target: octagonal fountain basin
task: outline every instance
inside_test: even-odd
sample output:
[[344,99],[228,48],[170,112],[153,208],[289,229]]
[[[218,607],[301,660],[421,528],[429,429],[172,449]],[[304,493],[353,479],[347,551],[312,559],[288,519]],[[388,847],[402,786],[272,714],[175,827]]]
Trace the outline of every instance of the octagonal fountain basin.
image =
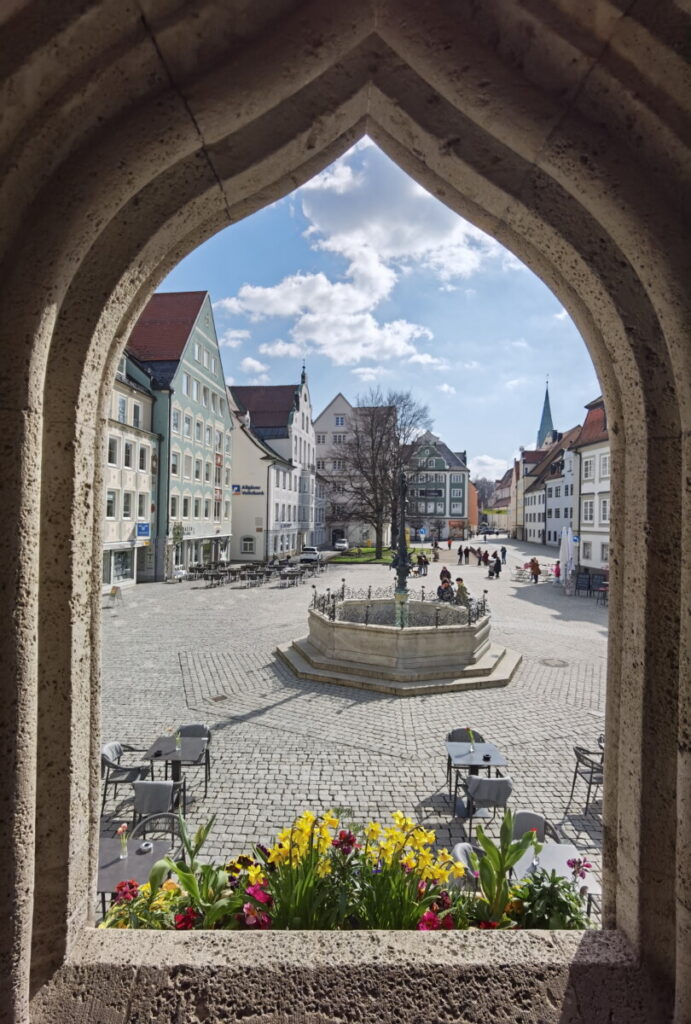
[[308,635],[278,648],[276,654],[299,679],[348,686],[402,696],[507,685],[521,661],[520,655],[490,641],[490,615],[483,606],[466,608],[412,600],[406,604],[409,625],[402,627],[396,625],[396,604],[392,598],[372,600],[332,600],[330,604],[310,608],[308,616]]

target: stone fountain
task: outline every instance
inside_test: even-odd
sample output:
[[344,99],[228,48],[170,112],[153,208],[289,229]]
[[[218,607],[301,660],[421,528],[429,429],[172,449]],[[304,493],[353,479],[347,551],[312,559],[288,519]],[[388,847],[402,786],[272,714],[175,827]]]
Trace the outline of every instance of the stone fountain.
[[490,616],[485,596],[464,606],[448,605],[424,599],[425,594],[410,597],[408,578],[411,566],[405,535],[406,477],[402,472],[400,482],[400,518],[397,550],[392,565],[396,572],[395,593],[353,592],[341,588],[314,595],[308,615],[308,635],[278,648],[276,654],[299,679],[354,687],[401,696],[506,686],[521,661],[520,655],[490,641]]

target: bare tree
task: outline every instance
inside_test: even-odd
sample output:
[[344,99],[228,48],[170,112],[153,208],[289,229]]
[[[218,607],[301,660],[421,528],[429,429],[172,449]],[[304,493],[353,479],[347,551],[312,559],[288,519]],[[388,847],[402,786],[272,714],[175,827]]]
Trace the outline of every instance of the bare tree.
[[357,398],[357,406],[347,423],[343,443],[333,446],[330,453],[330,470],[325,474],[331,502],[330,517],[332,521],[362,521],[372,526],[375,536],[375,557],[382,557],[384,526],[397,508],[399,471],[409,464],[414,437],[428,427],[430,420],[427,408],[418,404],[408,392],[389,391],[385,396],[379,388],[373,388],[366,394]]
[[494,494],[495,488],[495,482],[483,477],[479,477],[472,481],[476,487],[478,492],[478,503],[480,512],[487,507]]

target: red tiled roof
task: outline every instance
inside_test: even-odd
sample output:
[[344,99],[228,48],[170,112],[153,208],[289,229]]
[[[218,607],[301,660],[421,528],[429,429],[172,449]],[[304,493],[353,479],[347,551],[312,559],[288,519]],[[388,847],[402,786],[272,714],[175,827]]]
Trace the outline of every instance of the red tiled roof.
[[524,451],[520,454],[520,458],[524,461],[529,462],[536,463],[542,460],[544,456],[544,451]]
[[131,350],[137,358],[146,362],[179,360],[191,332],[207,293],[203,291],[189,292],[155,293],[150,299],[134,327],[127,343],[127,348]]
[[274,427],[287,425],[289,414],[295,405],[295,396],[299,389],[299,384],[292,385],[246,386],[232,386],[230,390],[236,402],[242,410],[250,412],[253,427]]
[[606,413],[603,402],[589,407],[583,426],[575,442],[574,447],[580,447],[591,444],[609,441],[607,426]]

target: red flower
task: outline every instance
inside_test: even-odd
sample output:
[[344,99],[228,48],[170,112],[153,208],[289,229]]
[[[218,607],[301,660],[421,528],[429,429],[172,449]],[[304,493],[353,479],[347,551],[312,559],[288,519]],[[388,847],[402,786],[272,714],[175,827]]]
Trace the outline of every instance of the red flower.
[[441,920],[441,925],[443,929],[449,930],[453,930],[455,927],[452,915],[447,913]]
[[176,914],[174,919],[175,923],[175,929],[180,930],[189,930],[194,928],[196,920],[201,916],[195,911],[193,907],[187,907],[183,913]]
[[427,910],[422,916],[417,926],[417,930],[426,931],[438,930],[441,926],[441,922],[437,914],[430,910]]
[[480,921],[479,924],[479,928],[483,930],[492,929],[496,929],[499,927],[498,922],[490,921]]
[[353,850],[359,848],[355,834],[350,831],[342,829],[339,832],[337,837],[332,840],[332,846],[341,851],[344,856],[348,856]]
[[123,902],[130,902],[137,898],[139,889],[138,883],[133,879],[119,882],[116,886],[116,896],[114,902],[118,903]]

